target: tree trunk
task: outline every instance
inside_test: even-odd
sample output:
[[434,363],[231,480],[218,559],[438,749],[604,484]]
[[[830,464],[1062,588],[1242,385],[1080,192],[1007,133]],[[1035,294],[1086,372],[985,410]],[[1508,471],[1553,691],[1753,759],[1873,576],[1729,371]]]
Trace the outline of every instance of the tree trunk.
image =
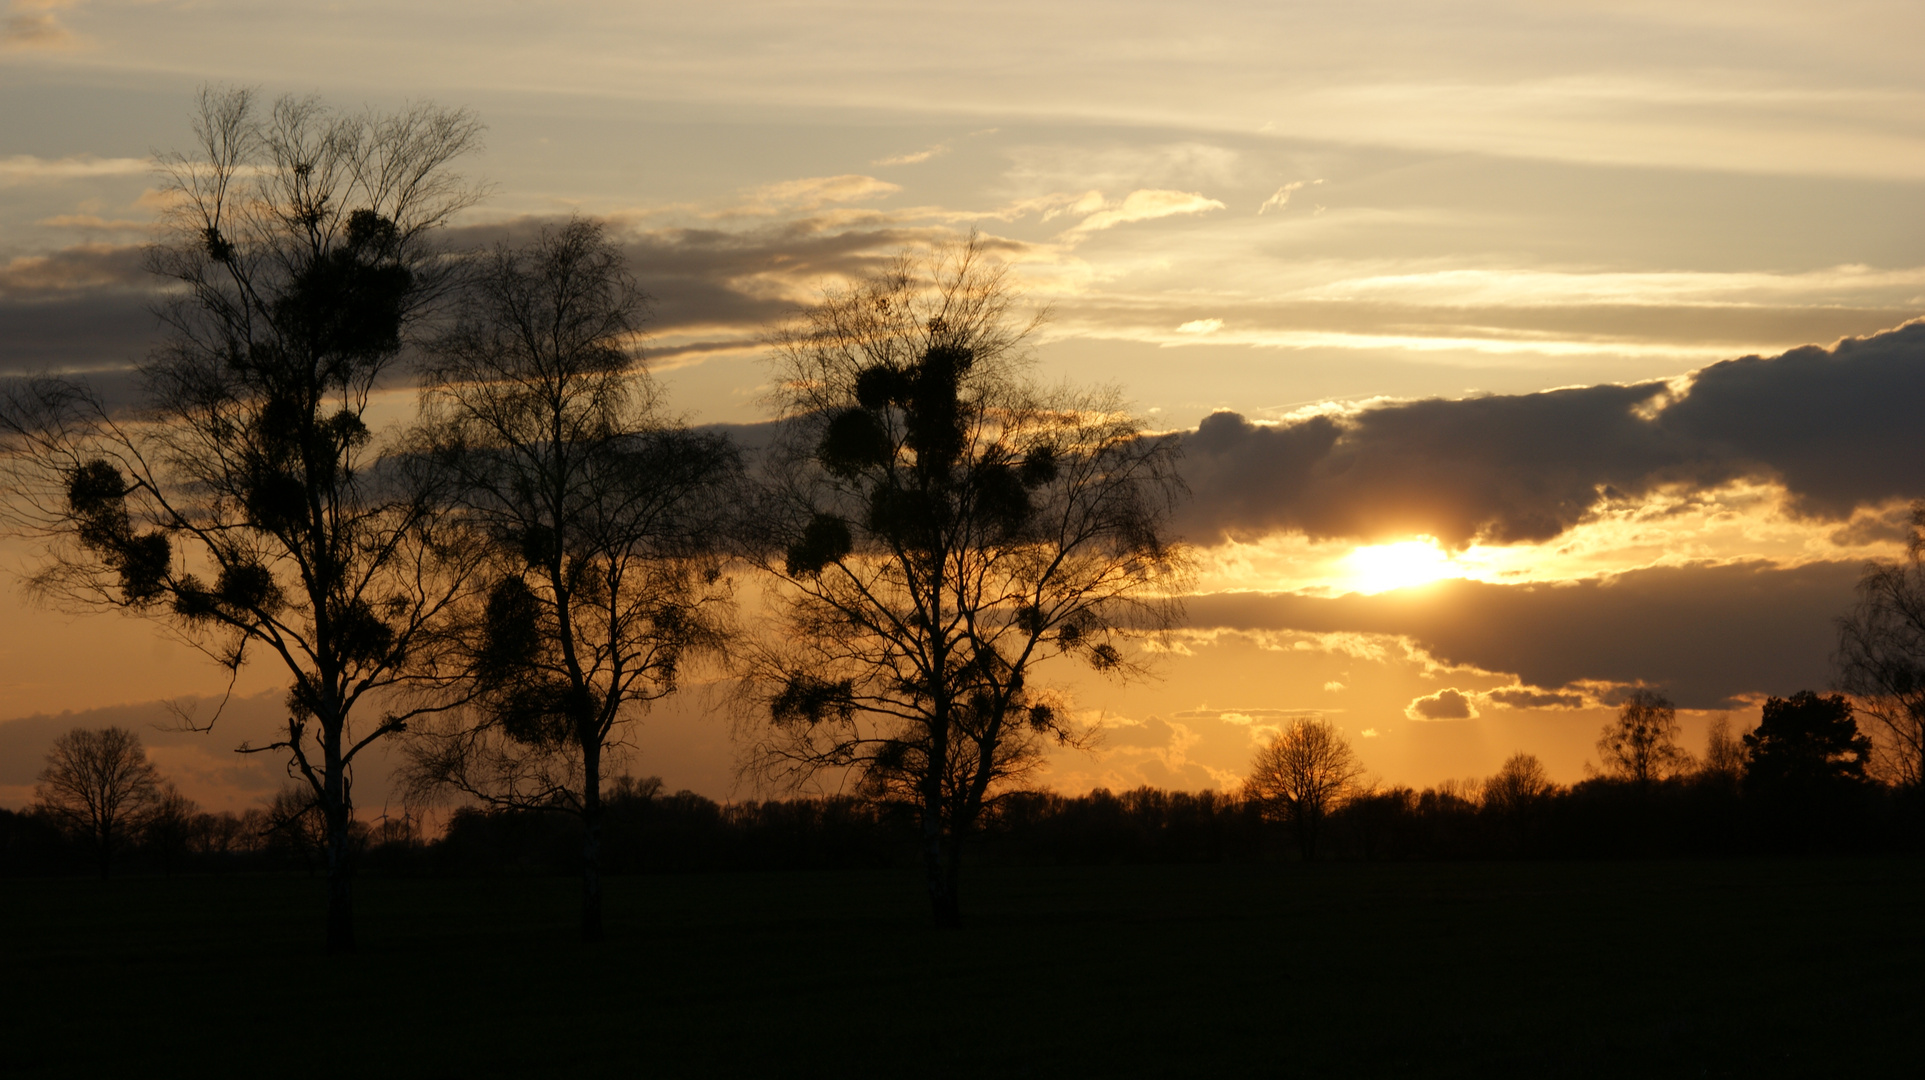
[[327,769],[321,794],[322,807],[326,829],[326,875],[328,891],[326,949],[327,955],[348,955],[355,951],[352,905],[352,858],[351,841],[352,808],[349,800],[344,761],[340,749],[341,726],[338,722],[325,730],[324,751]]
[[327,875],[328,899],[326,941],[326,952],[330,955],[346,955],[355,952],[355,943],[352,910],[352,873],[349,830],[349,811],[345,805],[328,806]]
[[581,939],[585,944],[603,940],[602,885],[599,869],[599,854],[603,821],[603,806],[599,790],[600,778],[598,747],[584,747],[584,763],[582,881]]
[[959,830],[951,839],[947,863],[944,869],[946,881],[943,896],[943,907],[937,914],[938,924],[946,928],[959,928],[962,924],[959,889],[962,836]]
[[933,922],[940,928],[955,928],[961,925],[960,909],[957,891],[958,877],[955,851],[952,844],[946,846],[938,828],[933,838],[925,828],[925,868]]
[[953,879],[945,867],[943,831],[939,812],[933,812],[925,805],[922,825],[926,886],[931,905],[933,922],[939,927],[954,926],[959,919],[958,911],[948,887]]

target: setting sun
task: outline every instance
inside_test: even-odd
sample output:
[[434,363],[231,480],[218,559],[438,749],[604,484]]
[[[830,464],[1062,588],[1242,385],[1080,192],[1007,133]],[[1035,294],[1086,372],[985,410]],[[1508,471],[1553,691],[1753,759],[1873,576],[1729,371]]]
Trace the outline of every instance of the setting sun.
[[1357,547],[1343,562],[1350,591],[1371,594],[1428,583],[1445,578],[1464,576],[1464,571],[1429,537],[1398,543]]

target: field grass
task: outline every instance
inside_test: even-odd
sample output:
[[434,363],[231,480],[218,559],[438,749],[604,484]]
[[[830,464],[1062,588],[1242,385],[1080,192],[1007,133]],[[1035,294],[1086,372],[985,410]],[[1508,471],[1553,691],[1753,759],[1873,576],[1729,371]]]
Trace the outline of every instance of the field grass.
[[869,872],[633,877],[609,881],[609,942],[592,950],[574,943],[575,883],[565,879],[365,879],[358,884],[360,954],[342,959],[318,956],[322,883],[302,877],[1,881],[0,1073],[10,1076],[1021,1076],[1126,1075],[1914,1076],[1925,1012],[1925,863],[1894,860],[984,868],[966,879],[969,926],[947,934],[927,927],[913,872]]

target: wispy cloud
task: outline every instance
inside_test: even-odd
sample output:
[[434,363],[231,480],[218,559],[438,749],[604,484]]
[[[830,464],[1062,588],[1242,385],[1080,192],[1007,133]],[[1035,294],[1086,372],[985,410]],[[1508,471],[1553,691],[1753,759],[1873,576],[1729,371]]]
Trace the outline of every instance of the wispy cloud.
[[156,223],[150,220],[110,219],[91,214],[68,214],[42,219],[36,223],[42,227],[97,233],[149,232],[156,228]]
[[1202,213],[1226,208],[1222,202],[1201,194],[1167,189],[1141,189],[1131,193],[1118,202],[1110,203],[1090,214],[1067,232],[1071,235],[1087,234],[1125,224],[1179,215]]
[[20,256],[0,264],[0,301],[29,300],[86,291],[138,289],[148,286],[150,278],[141,263],[143,250],[137,246],[117,246],[102,244],[85,244],[44,255]]
[[948,143],[938,143],[921,150],[877,159],[870,164],[877,166],[901,166],[919,164],[949,152],[951,148]]
[[1312,181],[1294,181],[1286,184],[1279,188],[1259,206],[1258,213],[1260,215],[1271,209],[1283,209],[1288,203],[1292,194],[1308,185],[1317,184],[1322,184],[1323,180],[1319,179]]
[[85,155],[49,159],[30,155],[0,156],[0,185],[9,184],[53,182],[100,177],[139,175],[151,172],[155,164],[148,158],[102,158]]
[[48,50],[70,48],[80,43],[80,39],[51,12],[76,5],[76,0],[12,0],[8,14],[0,26],[0,46],[15,49],[39,49]]
[[715,216],[760,215],[813,211],[832,204],[855,202],[892,195],[902,190],[900,185],[862,174],[844,174],[835,176],[803,178],[764,185],[751,190],[742,204],[721,212]]

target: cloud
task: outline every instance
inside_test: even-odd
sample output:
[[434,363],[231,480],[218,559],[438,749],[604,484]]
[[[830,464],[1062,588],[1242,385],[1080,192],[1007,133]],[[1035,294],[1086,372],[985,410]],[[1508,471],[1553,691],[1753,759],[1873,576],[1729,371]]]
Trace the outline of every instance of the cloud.
[[59,295],[111,289],[148,288],[153,282],[144,265],[144,248],[131,245],[84,244],[42,255],[16,257],[0,265],[0,302],[43,299]]
[[1870,337],[1713,364],[1678,386],[1663,382],[1582,387],[1534,394],[1390,403],[1339,416],[1325,413],[1281,425],[1256,425],[1233,413],[1217,413],[1183,438],[1185,477],[1195,495],[1181,524],[1194,540],[1295,530],[1319,538],[1384,539],[1428,534],[1455,548],[1471,543],[1542,542],[1556,537],[1608,502],[1642,497],[1662,489],[1709,490],[1743,478],[1783,483],[1793,513],[1828,520],[1849,520],[1855,509],[1925,495],[1925,441],[1916,437],[1918,402],[1925,400],[1925,320]]
[[[1206,740],[1192,725],[1151,715],[1146,720],[1114,719],[1099,724],[1100,738],[1095,755],[1053,758],[1048,768],[1048,786],[1065,793],[1086,791],[1100,787],[1122,792],[1147,785],[1169,790],[1227,789],[1241,782],[1241,761],[1199,761],[1197,751],[1214,747],[1214,740]],[[1246,752],[1247,740],[1240,736],[1231,744],[1238,759]]]
[[736,214],[765,215],[790,212],[810,212],[832,204],[855,202],[891,195],[903,190],[899,185],[861,174],[845,174],[836,176],[805,178],[764,185],[752,190],[744,204],[723,212],[721,216],[732,216]]
[[[1783,695],[1828,686],[1835,633],[1832,620],[1850,606],[1862,567],[1860,562],[1817,562],[1791,568],[1755,561],[1645,568],[1592,580],[1548,585],[1506,585],[1456,580],[1371,596],[1316,597],[1293,594],[1221,593],[1190,597],[1185,604],[1192,628],[1370,635],[1413,642],[1440,663],[1511,675],[1521,684],[1575,697],[1592,684],[1654,684],[1687,709],[1730,707],[1741,695]],[[1491,700],[1514,707],[1526,699],[1500,689]]]
[[[879,217],[854,221],[807,214],[739,229],[683,227],[648,229],[614,222],[610,235],[620,244],[637,279],[652,299],[645,346],[652,361],[665,364],[730,352],[759,351],[762,328],[814,298],[819,287],[877,271],[899,250],[948,234],[945,230],[905,227]],[[88,243],[0,263],[0,375],[41,368],[92,369],[129,365],[152,348],[157,330],[149,308],[160,282],[145,269],[142,246]],[[450,230],[445,240],[454,248],[482,248],[499,242],[519,243],[559,218],[528,217]]]
[[153,172],[155,163],[148,158],[102,158],[85,155],[49,159],[30,155],[0,156],[0,185],[55,182],[102,177],[145,175]]
[[1576,709],[1584,707],[1585,699],[1582,694],[1555,692],[1520,686],[1501,688],[1487,692],[1484,697],[1491,702],[1508,708],[1537,710],[1546,709]]
[[1416,698],[1406,707],[1405,715],[1413,720],[1426,721],[1471,719],[1479,715],[1466,693],[1454,688],[1446,688],[1433,694]]
[[1209,318],[1185,322],[1177,327],[1177,332],[1196,335],[1206,335],[1221,329],[1223,325],[1223,320],[1215,318]]
[[154,278],[144,270],[142,247],[129,245],[86,244],[42,255],[17,257],[0,265],[0,341],[7,343],[0,351],[0,377],[35,370],[93,370],[125,368],[148,350],[155,334],[155,321],[149,307],[154,295]]
[[8,48],[35,49],[57,49],[71,47],[80,40],[50,12],[60,9],[75,6],[77,0],[13,0],[10,6],[10,13],[0,25],[0,44]]
[[1183,214],[1193,214],[1226,208],[1222,202],[1199,194],[1165,189],[1143,189],[1132,192],[1119,202],[1107,204],[1104,208],[1091,213],[1068,231],[1068,235],[1081,235],[1125,224]]
[[90,214],[55,215],[36,223],[44,227],[95,233],[153,232],[157,227],[157,223],[151,220],[121,219],[109,219]]
[[901,166],[919,164],[949,152],[951,148],[947,143],[938,143],[919,151],[881,158],[871,162],[876,166]]
[[[1259,216],[1272,208],[1280,210],[1287,206],[1291,196],[1294,192],[1307,186],[1306,181],[1293,181],[1282,186],[1259,206],[1258,212]],[[1320,184],[1324,182],[1320,179],[1308,182],[1308,184]]]

